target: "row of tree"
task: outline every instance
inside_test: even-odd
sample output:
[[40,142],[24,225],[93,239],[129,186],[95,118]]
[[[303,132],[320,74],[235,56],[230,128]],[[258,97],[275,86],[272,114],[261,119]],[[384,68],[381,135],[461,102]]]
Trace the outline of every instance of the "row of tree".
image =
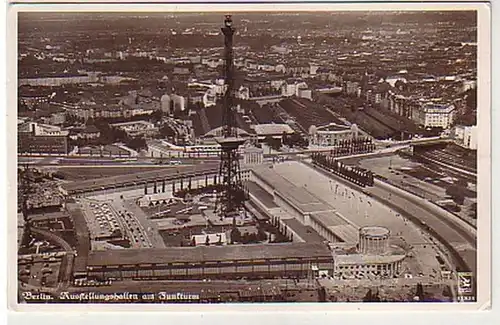
[[373,186],[374,180],[373,173],[369,171],[353,166],[347,166],[333,157],[322,153],[317,152],[312,154],[312,159],[313,163],[317,164],[346,179],[358,185],[363,186]]
[[372,152],[375,150],[375,145],[371,138],[365,137],[361,137],[363,138],[347,139],[338,141],[334,148],[330,152],[331,155],[336,156],[340,156],[352,154],[356,154]]
[[372,152],[376,149],[374,144],[369,144],[367,145],[354,146],[344,147],[337,147],[333,148],[330,152],[331,155],[335,157],[350,155],[355,154],[359,154]]
[[[381,299],[380,294],[378,289],[375,293],[372,289],[369,289],[363,299],[363,302],[383,302],[388,301],[382,298]],[[413,295],[414,301],[425,301],[426,297],[426,295],[422,284],[421,283],[417,283],[414,296]]]
[[242,234],[238,227],[233,227],[233,228],[230,233],[230,235],[231,243],[235,243],[248,244],[257,243],[265,241],[268,239],[268,236],[264,230],[260,228],[259,227],[257,233],[248,233],[246,232]]
[[294,147],[307,147],[309,143],[309,141],[300,134],[298,133],[294,133],[289,135],[284,132],[282,138],[282,142],[283,144],[293,148]]

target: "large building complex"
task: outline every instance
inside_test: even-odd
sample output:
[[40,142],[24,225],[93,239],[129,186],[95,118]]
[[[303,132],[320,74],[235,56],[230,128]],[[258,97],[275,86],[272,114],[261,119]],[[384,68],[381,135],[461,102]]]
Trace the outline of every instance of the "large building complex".
[[184,248],[150,249],[147,254],[132,250],[90,252],[86,266],[73,271],[75,278],[83,278],[102,280],[107,279],[139,279],[143,280],[162,279],[198,279],[203,278],[224,279],[248,277],[253,278],[269,278],[280,277],[303,278],[312,277],[314,272],[320,270],[331,273],[333,269],[333,257],[329,249],[321,244],[305,244],[296,244],[256,245],[240,246],[235,245],[218,247],[212,246],[203,246]]
[[437,128],[437,127],[445,129],[449,128],[449,127],[453,121],[453,119],[455,112],[455,106],[451,105],[431,103],[427,103],[420,108],[418,114],[418,123],[425,127]]
[[317,146],[334,146],[338,145],[342,141],[346,141],[355,140],[359,137],[359,132],[358,128],[356,124],[350,126],[342,125],[338,125],[332,122],[331,124],[318,127],[312,125],[309,130],[310,140],[310,144]]
[[68,154],[68,141],[69,131],[64,131],[58,127],[29,122],[28,123],[22,124],[18,126],[18,153],[38,154],[40,153],[49,154]]

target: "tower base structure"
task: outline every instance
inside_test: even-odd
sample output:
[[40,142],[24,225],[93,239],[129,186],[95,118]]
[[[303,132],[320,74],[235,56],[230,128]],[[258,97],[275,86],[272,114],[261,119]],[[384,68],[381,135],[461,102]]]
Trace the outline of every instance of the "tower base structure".
[[222,217],[234,217],[242,206],[246,198],[246,192],[243,186],[241,176],[239,156],[238,149],[246,140],[242,138],[233,137],[217,138],[216,141],[221,145],[221,158],[219,170],[219,174],[223,188],[218,194],[216,207],[218,214]]

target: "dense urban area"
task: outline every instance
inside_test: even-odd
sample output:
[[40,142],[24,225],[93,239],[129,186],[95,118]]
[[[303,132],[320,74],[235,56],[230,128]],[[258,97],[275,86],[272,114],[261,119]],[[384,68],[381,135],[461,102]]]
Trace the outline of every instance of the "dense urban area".
[[139,302],[143,303],[270,302],[475,301],[477,194],[477,19],[474,11],[408,12],[235,13],[232,17],[214,13],[20,13],[18,25],[18,178],[18,289],[20,302]]

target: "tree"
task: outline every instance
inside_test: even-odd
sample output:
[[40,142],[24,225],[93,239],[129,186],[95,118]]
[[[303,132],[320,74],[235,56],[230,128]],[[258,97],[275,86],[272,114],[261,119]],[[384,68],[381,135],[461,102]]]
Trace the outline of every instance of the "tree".
[[459,205],[463,205],[464,203],[465,197],[463,189],[455,185],[452,185],[447,187],[446,192],[447,195],[451,196],[454,202]]
[[258,231],[257,236],[257,240],[259,241],[263,241],[267,240],[267,234],[261,229],[263,228],[259,228]]
[[138,151],[144,148],[146,148],[147,145],[145,139],[141,137],[136,137],[132,138],[127,141],[126,140],[126,145],[130,148]]
[[161,121],[163,117],[164,113],[162,110],[156,110],[151,114],[150,115],[150,119],[155,122]]
[[418,300],[423,301],[424,297],[424,292],[423,285],[421,283],[417,283],[416,294],[416,296],[420,299]]
[[169,126],[165,124],[165,125],[162,126],[159,131],[161,136],[164,138],[170,137],[174,137],[176,136],[176,132]]
[[91,117],[90,118],[89,117],[85,123],[86,126],[94,125],[95,123],[94,119]]
[[288,143],[289,145],[288,136],[285,130],[284,132],[283,130],[282,134],[282,138],[283,144],[288,145]]
[[477,219],[477,203],[473,203],[470,208],[469,216],[474,219]]
[[233,243],[242,241],[241,240],[241,233],[237,227],[234,227],[231,232],[230,234],[231,242]]
[[373,298],[372,289],[369,289],[364,298],[363,297],[363,302],[371,302]]

